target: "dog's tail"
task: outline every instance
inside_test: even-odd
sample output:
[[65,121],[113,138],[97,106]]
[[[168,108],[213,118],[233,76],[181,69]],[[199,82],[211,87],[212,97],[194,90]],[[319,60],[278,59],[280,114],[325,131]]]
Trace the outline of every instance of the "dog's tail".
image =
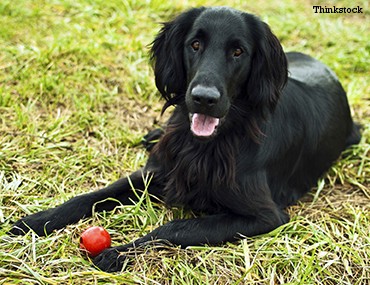
[[352,145],[358,144],[360,142],[361,138],[361,131],[362,127],[359,123],[355,123],[355,121],[352,126],[352,130],[346,141],[346,147],[348,147]]

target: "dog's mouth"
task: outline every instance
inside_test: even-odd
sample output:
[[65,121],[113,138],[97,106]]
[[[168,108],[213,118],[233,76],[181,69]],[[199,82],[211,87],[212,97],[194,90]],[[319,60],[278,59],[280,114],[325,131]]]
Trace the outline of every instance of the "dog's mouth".
[[216,134],[217,130],[218,127],[220,123],[220,119],[208,115],[197,113],[193,113],[195,114],[190,114],[190,120],[191,124],[190,128],[193,134],[198,137],[207,138],[212,136]]

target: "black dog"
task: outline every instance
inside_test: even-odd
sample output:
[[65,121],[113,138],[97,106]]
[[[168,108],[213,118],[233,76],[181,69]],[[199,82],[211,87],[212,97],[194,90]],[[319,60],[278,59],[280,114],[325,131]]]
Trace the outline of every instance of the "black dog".
[[360,137],[358,126],[353,123],[345,92],[334,73],[319,61],[300,53],[284,53],[278,40],[267,25],[253,15],[227,8],[200,8],[189,10],[170,22],[166,23],[156,38],[151,49],[157,87],[167,102],[164,109],[170,105],[177,106],[160,140],[153,148],[146,166],[142,169],[102,190],[75,197],[58,207],[31,215],[17,222],[11,230],[12,234],[22,234],[30,228],[40,236],[92,215],[92,209],[95,203],[98,211],[112,209],[118,204],[111,200],[96,204],[110,196],[124,204],[136,199],[129,181],[138,189],[143,189],[144,184],[142,176],[148,173],[153,176],[149,186],[149,193],[160,198],[170,205],[179,205],[207,214],[198,218],[173,221],[160,227],[130,244],[108,249],[102,252],[93,262],[103,270],[110,271],[120,270],[128,250],[155,240],[182,246],[209,244],[218,244],[268,232],[289,221],[284,209],[306,193],[339,156],[346,147],[359,141]]

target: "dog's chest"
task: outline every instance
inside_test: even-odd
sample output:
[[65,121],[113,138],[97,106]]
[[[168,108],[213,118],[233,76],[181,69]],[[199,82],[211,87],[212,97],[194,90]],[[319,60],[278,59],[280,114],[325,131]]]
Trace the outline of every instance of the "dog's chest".
[[201,211],[212,212],[218,211],[222,207],[223,197],[236,186],[235,177],[235,169],[236,165],[235,158],[235,149],[221,144],[215,144],[209,145],[203,144],[201,145],[188,145],[176,154],[171,161],[166,161],[166,169],[165,202],[171,205],[177,205]]

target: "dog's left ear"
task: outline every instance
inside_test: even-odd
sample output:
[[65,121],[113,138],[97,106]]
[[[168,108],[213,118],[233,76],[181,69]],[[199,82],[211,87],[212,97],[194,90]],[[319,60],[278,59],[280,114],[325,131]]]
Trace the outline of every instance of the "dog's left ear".
[[162,95],[167,101],[163,109],[163,112],[168,106],[180,103],[183,99],[186,92],[186,75],[183,60],[183,54],[185,37],[192,26],[195,20],[204,9],[205,8],[195,8],[181,14],[172,21],[165,23],[153,42],[151,49],[151,59],[153,63],[155,78],[155,82],[158,89]]
[[246,18],[256,45],[252,57],[252,63],[250,73],[247,84],[248,97],[252,106],[255,111],[260,112],[261,117],[265,117],[267,111],[273,111],[279,99],[281,92],[287,81],[288,76],[287,61],[284,51],[278,39],[272,32],[269,26],[253,15],[247,14]]

